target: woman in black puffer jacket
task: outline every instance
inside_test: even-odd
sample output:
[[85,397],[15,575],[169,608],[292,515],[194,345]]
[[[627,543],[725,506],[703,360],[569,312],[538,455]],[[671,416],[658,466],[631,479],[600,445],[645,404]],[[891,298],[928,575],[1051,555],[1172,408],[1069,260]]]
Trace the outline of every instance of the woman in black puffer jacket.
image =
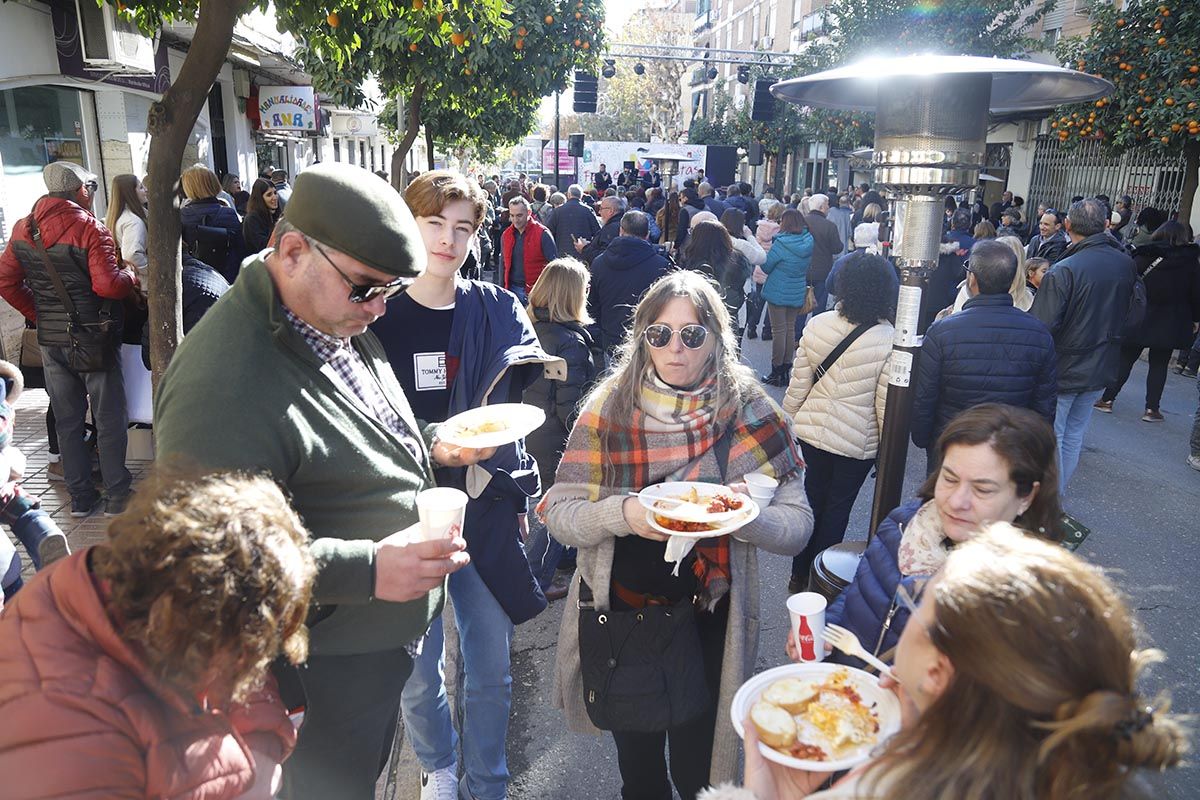
[[1144,349],[1149,348],[1149,371],[1147,377],[1144,422],[1163,421],[1159,406],[1172,353],[1176,349],[1190,347],[1194,337],[1194,324],[1200,320],[1200,247],[1192,242],[1187,226],[1171,219],[1159,227],[1153,234],[1149,243],[1135,248],[1134,257],[1139,274],[1144,278],[1148,303],[1144,320],[1121,346],[1118,378],[1095,405],[1097,410],[1111,413],[1113,402],[1129,377],[1132,368]]
[[[550,380],[544,374],[526,388],[522,399],[525,403],[542,408],[546,415],[545,423],[525,438],[526,449],[537,460],[543,494],[554,484],[555,473],[582,400],[605,367],[604,356],[584,325],[592,323],[586,310],[590,273],[581,262],[567,256],[548,263],[530,290],[528,306],[540,344],[547,354],[564,359],[567,373],[559,380]],[[534,573],[549,601],[566,595],[568,573],[556,577],[556,570],[563,556],[564,546],[550,538],[545,526],[531,514],[529,518],[530,531],[526,544],[526,553]]]

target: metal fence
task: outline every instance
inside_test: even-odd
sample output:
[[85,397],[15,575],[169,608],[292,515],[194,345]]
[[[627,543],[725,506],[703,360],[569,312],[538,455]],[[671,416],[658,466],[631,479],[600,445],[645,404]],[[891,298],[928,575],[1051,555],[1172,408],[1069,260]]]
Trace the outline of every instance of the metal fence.
[[1037,140],[1027,207],[1034,208],[1039,203],[1064,210],[1072,196],[1105,194],[1114,200],[1121,195],[1128,194],[1137,208],[1152,206],[1169,211],[1178,209],[1184,177],[1184,162],[1182,151],[1175,157],[1143,149],[1129,151],[1120,156],[1107,155],[1101,149],[1099,141],[1091,140],[1076,144],[1069,148],[1062,145],[1056,137],[1041,135]]

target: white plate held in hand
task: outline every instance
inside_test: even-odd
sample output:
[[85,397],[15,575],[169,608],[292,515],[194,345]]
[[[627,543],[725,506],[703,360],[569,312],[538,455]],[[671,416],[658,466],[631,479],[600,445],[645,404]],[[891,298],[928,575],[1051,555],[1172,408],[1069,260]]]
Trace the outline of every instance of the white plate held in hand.
[[441,424],[435,433],[438,439],[451,445],[477,449],[494,447],[515,442],[537,429],[545,422],[545,412],[538,407],[521,403],[507,403],[474,408],[452,417]]

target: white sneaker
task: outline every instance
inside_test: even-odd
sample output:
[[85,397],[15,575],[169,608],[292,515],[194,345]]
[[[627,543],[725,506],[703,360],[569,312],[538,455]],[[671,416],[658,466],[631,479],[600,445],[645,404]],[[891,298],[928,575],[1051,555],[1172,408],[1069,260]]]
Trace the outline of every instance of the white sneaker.
[[452,766],[429,773],[422,772],[421,779],[421,789],[420,800],[458,800],[459,796],[458,789],[458,782],[456,774],[456,767]]
[[1196,470],[1200,471],[1200,456],[1194,455],[1189,456],[1186,463],[1191,467]]

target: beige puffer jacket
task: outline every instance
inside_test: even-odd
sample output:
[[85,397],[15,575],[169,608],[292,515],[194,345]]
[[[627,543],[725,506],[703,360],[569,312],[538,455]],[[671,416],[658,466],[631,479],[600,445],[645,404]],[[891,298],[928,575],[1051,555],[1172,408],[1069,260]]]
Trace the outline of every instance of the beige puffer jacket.
[[813,376],[816,369],[834,349],[856,326],[837,312],[826,312],[813,317],[804,329],[798,346],[790,380],[783,402],[784,411],[793,417],[797,433],[803,441],[828,452],[857,459],[874,459],[877,453],[883,420],[894,328],[885,320],[867,331],[846,350],[814,388]]

